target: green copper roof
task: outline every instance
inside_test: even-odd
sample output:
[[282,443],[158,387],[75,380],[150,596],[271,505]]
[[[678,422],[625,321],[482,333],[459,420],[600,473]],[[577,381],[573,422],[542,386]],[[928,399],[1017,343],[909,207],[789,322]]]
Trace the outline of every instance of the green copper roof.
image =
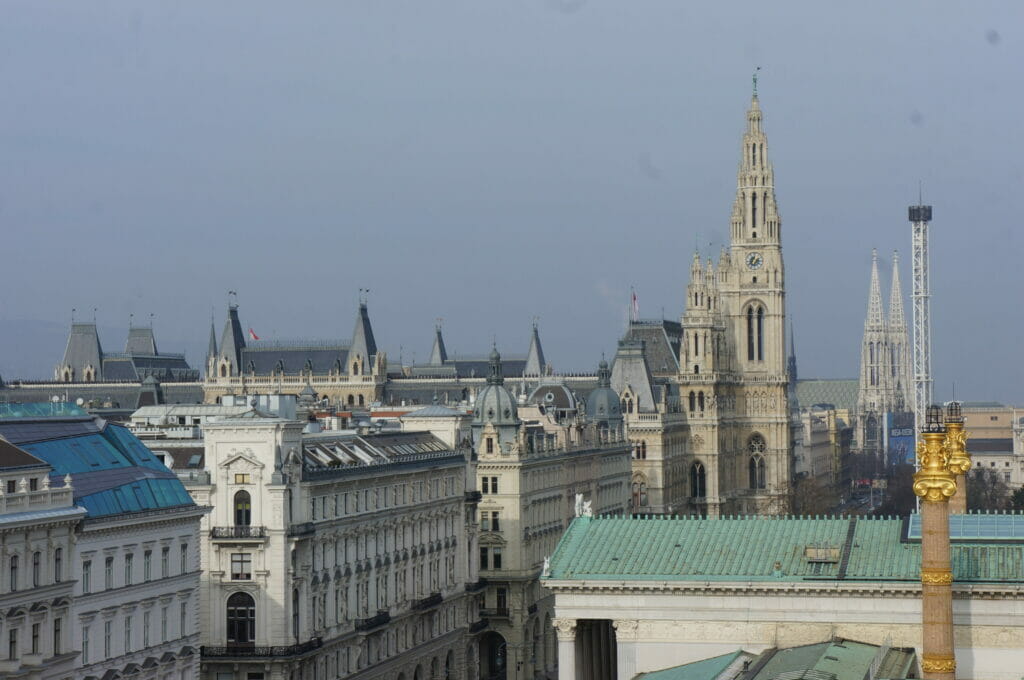
[[[660,518],[586,517],[574,520],[560,542],[550,562],[550,580],[725,581],[918,581],[920,564],[920,543],[905,541],[903,519],[742,517],[714,519],[688,518]],[[961,582],[1024,583],[1024,545],[974,541],[953,545],[951,557],[955,580]]]
[[662,670],[639,674],[635,680],[714,680],[739,657],[744,656],[750,659],[754,656],[739,650],[728,654]]

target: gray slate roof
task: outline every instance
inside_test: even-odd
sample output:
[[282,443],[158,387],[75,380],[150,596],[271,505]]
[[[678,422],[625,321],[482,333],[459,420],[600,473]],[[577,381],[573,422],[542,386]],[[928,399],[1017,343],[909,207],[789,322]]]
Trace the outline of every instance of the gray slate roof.
[[806,379],[797,381],[796,396],[800,408],[809,408],[814,405],[823,403],[832,404],[838,409],[847,409],[852,412],[856,409],[859,386],[858,379]]

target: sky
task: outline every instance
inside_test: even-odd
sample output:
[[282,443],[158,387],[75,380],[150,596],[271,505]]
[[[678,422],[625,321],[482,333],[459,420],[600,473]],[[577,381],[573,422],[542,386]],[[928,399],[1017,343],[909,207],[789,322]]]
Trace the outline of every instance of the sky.
[[73,307],[81,320],[96,312],[106,350],[122,348],[129,317],[153,320],[161,350],[185,352],[200,365],[214,311],[219,334],[230,290],[237,291],[243,324],[268,338],[349,338],[361,287],[366,289],[379,346],[407,361],[428,359],[435,320],[441,318],[450,353],[485,354],[493,341],[507,354],[526,354],[531,323],[536,317],[548,360],[561,371],[591,371],[622,333],[631,287],[637,291],[642,316],[679,319],[694,249],[716,257],[727,233],[753,70],[761,66],[759,89],[782,222],[788,313],[794,323],[801,378],[857,376],[873,246],[880,253],[886,302],[891,253],[900,251],[908,315],[911,274],[907,206],[922,197],[935,208],[931,230],[932,332],[935,397],[1024,403],[1020,339],[1024,334],[1019,197],[1024,189],[1024,138],[1021,134],[1024,4],[1017,2],[746,3],[565,0],[402,2],[50,2],[7,0],[0,28],[0,218],[4,256],[0,316],[0,376],[48,377],[60,357]]

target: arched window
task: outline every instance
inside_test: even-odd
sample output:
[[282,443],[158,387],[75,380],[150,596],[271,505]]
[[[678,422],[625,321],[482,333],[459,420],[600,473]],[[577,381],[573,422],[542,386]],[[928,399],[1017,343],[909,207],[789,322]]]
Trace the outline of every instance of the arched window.
[[748,360],[753,361],[755,358],[754,316],[754,310],[753,306],[749,306],[746,314],[747,338],[747,348]]
[[757,326],[756,330],[757,340],[757,360],[761,362],[764,358],[763,347],[763,342],[764,308],[759,306],[757,310]]
[[632,399],[628,399],[627,402],[627,413],[633,413],[633,403]]
[[703,464],[699,462],[694,462],[690,468],[690,496],[696,498],[702,498],[706,497],[706,473]]
[[255,627],[256,621],[254,600],[249,594],[242,592],[233,593],[228,599],[226,619],[227,627],[227,646],[252,646],[255,642]]
[[360,406],[364,406],[364,395],[360,394],[359,396],[358,394],[358,405]]
[[766,444],[764,438],[759,434],[755,434],[750,439],[748,445],[748,450],[751,455],[748,464],[749,488],[758,490],[766,488],[766,479],[764,454],[766,450]]
[[694,332],[693,339],[693,352],[695,357],[699,355],[699,334],[696,332]]
[[347,396],[347,403],[349,406],[353,406],[355,402],[354,401],[354,396],[350,394],[350,395]]
[[359,365],[358,361],[354,361],[352,365],[352,375],[358,375],[359,373]]
[[691,413],[695,411],[696,400],[696,396],[694,391],[690,391],[688,396],[688,400],[689,410]]
[[648,502],[647,493],[647,486],[645,481],[641,478],[637,478],[632,484],[632,497],[634,510],[647,506]]
[[246,491],[237,491],[234,497],[234,522],[235,526],[251,526],[251,499],[250,494]]
[[[752,229],[756,230],[758,227],[757,207],[757,196],[756,192],[753,192],[751,201],[752,211],[752,222],[751,220]],[[754,235],[756,238],[756,232],[755,230]]]
[[701,413],[705,410],[705,399],[703,391],[699,391],[698,394],[698,408]]
[[640,458],[642,459],[646,459],[646,443],[645,441],[641,441],[640,446]]

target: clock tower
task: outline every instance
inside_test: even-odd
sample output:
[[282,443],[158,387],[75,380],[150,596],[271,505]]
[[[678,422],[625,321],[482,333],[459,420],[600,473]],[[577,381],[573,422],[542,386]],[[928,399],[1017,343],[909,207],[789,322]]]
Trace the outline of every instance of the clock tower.
[[790,511],[793,467],[785,344],[785,293],[781,238],[781,222],[775,198],[773,170],[770,161],[755,84],[742,142],[736,194],[730,221],[730,245],[721,254],[717,269],[694,260],[683,319],[680,355],[679,399],[689,427],[688,459],[691,479],[700,471],[707,484],[691,484],[689,510],[710,516],[732,513],[781,514]]

